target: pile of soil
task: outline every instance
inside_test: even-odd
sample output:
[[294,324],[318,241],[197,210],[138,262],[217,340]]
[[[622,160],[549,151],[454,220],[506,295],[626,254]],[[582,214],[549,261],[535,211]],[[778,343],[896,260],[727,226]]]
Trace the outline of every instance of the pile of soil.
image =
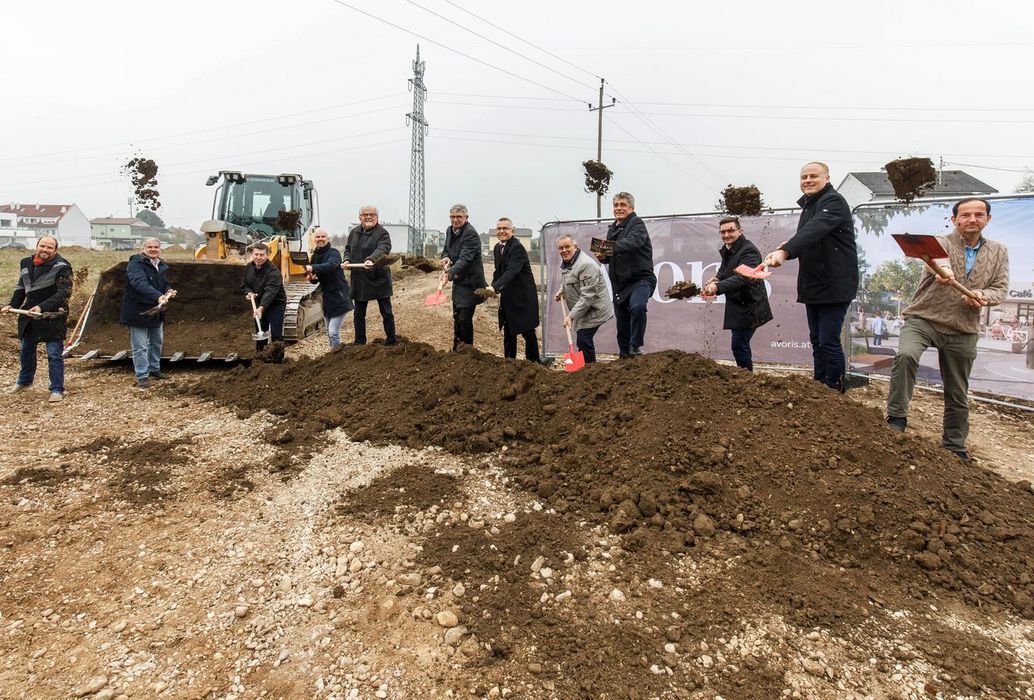
[[422,272],[428,273],[432,272],[441,271],[440,263],[423,257],[418,257],[402,256],[402,269],[414,268]]
[[[251,335],[256,332],[249,305],[240,288],[244,269],[241,265],[198,261],[176,261],[170,265],[167,276],[177,294],[165,310],[163,356],[181,351],[192,357],[209,350],[219,358],[235,352],[242,358],[250,358],[256,351]],[[91,312],[81,345],[84,351],[99,349],[106,354],[129,349],[128,331],[119,321],[126,280],[127,263],[120,263],[102,273],[96,291]]]
[[906,204],[919,197],[936,182],[936,172],[930,158],[903,158],[888,162],[885,166],[888,178],[892,185],[897,198]]
[[[599,627],[585,627],[586,635],[566,634],[589,621],[541,619],[525,576],[506,575],[515,557],[565,550],[577,558],[586,546],[571,539],[587,522],[609,529],[622,543],[621,572],[633,583],[688,562],[726,561],[721,585],[671,599],[683,607],[664,633],[689,645],[704,638],[711,625],[747,609],[769,611],[803,628],[821,627],[850,638],[876,611],[912,610],[917,624],[931,609],[955,606],[1034,617],[1034,546],[1030,516],[1034,500],[1029,482],[1013,484],[922,439],[889,431],[880,414],[805,378],[759,376],[678,351],[668,351],[566,374],[469,350],[445,354],[421,343],[393,346],[343,347],[313,361],[234,368],[224,382],[199,383],[191,392],[237,409],[238,416],[265,410],[286,420],[267,437],[274,444],[315,442],[326,428],[342,427],[353,439],[420,447],[433,444],[460,455],[497,452],[502,469],[548,509],[486,540],[481,530],[443,527],[428,536],[422,556],[453,578],[486,586],[479,600],[461,603],[465,619],[491,647],[496,661],[506,658],[515,626],[562,670],[581,657],[619,674],[638,664],[636,630],[613,628],[611,644],[586,644]],[[1006,691],[1014,680],[1010,661],[939,623],[923,623],[929,643],[923,654],[957,673],[953,682]],[[573,673],[556,677],[569,693],[599,693],[609,678]],[[780,678],[755,667],[735,682],[778,691]],[[648,695],[664,687],[663,674],[642,685]],[[293,393],[256,391],[256,387],[298,387]],[[321,376],[319,386],[303,379]]]
[[494,289],[484,288],[479,288],[474,290],[474,295],[482,299],[488,299],[497,297],[498,293]]
[[183,450],[191,443],[185,440],[148,440],[130,444],[106,437],[100,437],[80,446],[59,450],[64,454],[82,452],[101,456],[109,467],[106,483],[115,498],[137,507],[159,503],[176,494],[172,482],[172,468],[188,463],[188,458]]
[[665,292],[665,297],[673,299],[686,299],[695,297],[701,294],[701,289],[693,282],[679,282],[669,288]]
[[721,193],[719,204],[720,210],[734,216],[759,216],[764,206],[761,191],[754,185],[743,187],[736,187],[730,184]]

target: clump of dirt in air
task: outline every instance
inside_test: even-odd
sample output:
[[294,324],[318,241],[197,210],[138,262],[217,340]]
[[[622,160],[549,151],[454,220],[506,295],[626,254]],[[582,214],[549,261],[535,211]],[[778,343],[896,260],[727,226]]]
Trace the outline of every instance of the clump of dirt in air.
[[764,202],[760,191],[754,184],[743,187],[737,187],[730,184],[721,193],[721,197],[718,204],[720,210],[734,216],[758,216],[764,207]]
[[122,168],[123,174],[129,178],[132,186],[136,204],[156,212],[161,206],[159,193],[157,189],[158,183],[156,178],[158,170],[158,166],[154,160],[138,156],[129,160]]
[[693,282],[679,282],[669,287],[665,292],[665,297],[673,299],[686,299],[695,297],[701,294],[701,288]]
[[301,211],[297,210],[288,210],[282,209],[278,211],[275,223],[273,225],[274,230],[288,234],[292,234],[296,232],[300,224]]
[[916,198],[921,196],[936,183],[936,172],[930,158],[901,158],[887,163],[885,167],[888,178],[898,199],[907,204],[912,202]]

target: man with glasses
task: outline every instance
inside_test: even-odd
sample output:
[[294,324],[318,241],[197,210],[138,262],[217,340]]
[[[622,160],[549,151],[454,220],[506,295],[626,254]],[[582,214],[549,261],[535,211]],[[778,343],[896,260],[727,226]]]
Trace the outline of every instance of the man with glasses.
[[496,234],[499,241],[494,249],[494,268],[492,284],[487,288],[500,294],[498,318],[500,327],[504,334],[504,358],[515,359],[517,352],[517,336],[521,334],[525,343],[525,359],[538,363],[540,359],[536,330],[539,323],[538,293],[527,252],[520,240],[515,237],[513,223],[509,218],[500,218],[497,223]]
[[761,255],[757,247],[743,235],[738,217],[730,216],[719,220],[719,233],[723,244],[719,251],[722,261],[716,275],[706,283],[703,290],[705,294],[715,296],[721,294],[725,295],[724,321],[723,328],[731,331],[731,350],[738,367],[753,371],[750,343],[756,329],[773,318],[763,280],[753,280],[735,273],[735,269],[741,264],[754,268],[761,263]]
[[365,269],[352,271],[351,276],[352,285],[351,294],[355,304],[354,320],[355,345],[367,344],[366,317],[368,302],[376,299],[382,320],[386,345],[395,345],[397,341],[391,298],[393,292],[390,267],[374,267],[374,259],[391,253],[391,241],[389,232],[379,224],[379,213],[376,207],[368,205],[359,209],[360,224],[349,233],[345,248],[345,262],[364,263]]
[[461,345],[473,345],[474,330],[473,317],[476,306],[485,300],[473,292],[487,286],[484,272],[479,234],[468,221],[469,216],[467,208],[460,203],[450,208],[450,225],[446,231],[444,247],[441,253],[442,282],[452,282],[452,303],[454,328],[453,351],[457,350]]

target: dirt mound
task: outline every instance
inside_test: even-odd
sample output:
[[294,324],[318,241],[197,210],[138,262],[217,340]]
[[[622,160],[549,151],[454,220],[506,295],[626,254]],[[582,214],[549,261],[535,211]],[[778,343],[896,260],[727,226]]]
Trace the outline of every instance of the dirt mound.
[[144,506],[162,501],[175,493],[171,484],[172,468],[187,463],[188,458],[179,448],[190,443],[182,439],[169,441],[149,440],[133,443],[127,443],[108,437],[101,437],[79,446],[59,450],[64,454],[83,452],[100,455],[111,468],[106,482],[115,497],[136,506]]
[[[165,313],[163,356],[181,351],[195,357],[202,352],[211,351],[221,358],[233,352],[246,359],[254,354],[254,342],[251,338],[254,328],[249,305],[240,289],[244,268],[240,265],[194,261],[175,261],[170,265],[167,277],[178,295],[169,303]],[[128,329],[119,323],[122,301],[126,285],[126,263],[121,263],[103,272],[99,280],[90,316],[81,345],[83,350],[101,349],[106,354],[129,349]]]
[[447,474],[429,473],[426,468],[416,465],[407,465],[386,476],[378,478],[366,487],[346,495],[336,510],[341,515],[356,517],[372,522],[386,515],[394,515],[400,511],[420,511],[455,497],[459,489],[458,478]]

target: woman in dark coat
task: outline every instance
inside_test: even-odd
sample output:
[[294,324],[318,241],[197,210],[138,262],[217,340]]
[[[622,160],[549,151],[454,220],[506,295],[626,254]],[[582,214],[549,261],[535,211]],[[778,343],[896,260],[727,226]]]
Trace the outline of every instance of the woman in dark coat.
[[367,343],[366,326],[366,314],[369,301],[376,300],[382,318],[386,345],[394,345],[396,341],[395,323],[391,300],[393,292],[390,267],[373,267],[374,259],[391,253],[391,241],[389,232],[380,225],[376,207],[366,205],[360,209],[360,224],[349,233],[345,248],[345,263],[366,263],[367,269],[353,269],[351,275],[351,295],[355,305],[354,322],[355,344],[360,345]]
[[763,280],[746,278],[733,271],[740,265],[755,267],[761,263],[761,255],[756,246],[743,236],[738,217],[725,217],[719,223],[719,231],[724,245],[719,250],[722,261],[717,273],[704,287],[704,293],[712,295],[725,294],[724,328],[732,331],[732,353],[738,366],[752,371],[753,367],[750,343],[755,330],[773,318]]
[[499,327],[504,331],[504,358],[515,359],[517,350],[517,336],[521,335],[525,342],[525,359],[539,363],[540,358],[536,333],[539,322],[538,295],[527,252],[520,240],[514,237],[513,222],[507,218],[502,218],[497,222],[496,233],[499,242],[494,249],[494,268],[492,285],[488,288],[500,294],[499,317]]
[[475,290],[486,287],[479,234],[468,221],[468,209],[459,203],[450,209],[450,225],[446,231],[445,244],[441,254],[444,281],[452,281],[452,300],[454,327],[454,351],[462,344],[473,345],[473,316],[476,306],[485,300],[474,294]]

